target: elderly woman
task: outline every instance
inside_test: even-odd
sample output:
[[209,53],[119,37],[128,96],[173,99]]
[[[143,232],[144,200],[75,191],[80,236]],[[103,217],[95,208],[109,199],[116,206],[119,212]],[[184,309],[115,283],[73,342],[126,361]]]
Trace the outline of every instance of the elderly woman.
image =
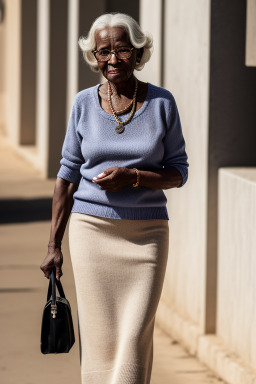
[[151,56],[152,40],[129,15],[117,13],[102,15],[94,21],[87,37],[80,37],[79,44],[86,61],[92,69],[101,71],[106,81],[79,92],[75,97],[62,150],[62,155],[53,198],[53,216],[47,255],[40,267],[48,279],[52,269],[56,266],[56,279],[62,275],[63,256],[61,250],[61,243],[69,216],[69,245],[77,297],[80,343],[80,356],[82,383],[91,384],[150,384],[153,356],[153,336],[155,316],[162,289],[168,256],[169,238],[168,214],[166,206],[167,200],[163,190],[183,186],[188,178],[188,161],[178,111],[174,97],[169,91],[157,86],[137,80],[133,70],[141,70]]

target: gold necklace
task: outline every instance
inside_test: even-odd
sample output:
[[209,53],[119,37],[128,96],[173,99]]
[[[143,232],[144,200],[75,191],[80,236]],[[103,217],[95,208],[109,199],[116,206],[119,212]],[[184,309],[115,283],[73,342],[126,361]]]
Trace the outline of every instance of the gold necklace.
[[128,123],[132,118],[134,114],[136,106],[136,99],[138,87],[138,81],[135,77],[135,90],[133,95],[132,104],[132,109],[130,114],[128,118],[124,121],[122,121],[118,119],[117,114],[113,107],[111,99],[112,92],[109,80],[108,83],[108,100],[110,107],[110,108],[115,119],[118,124],[115,129],[118,134],[123,133],[125,128],[124,127],[125,124],[129,124]]
[[133,100],[131,100],[131,101],[124,109],[117,111],[115,111],[116,115],[118,115],[122,114],[126,111],[129,110],[133,103]]

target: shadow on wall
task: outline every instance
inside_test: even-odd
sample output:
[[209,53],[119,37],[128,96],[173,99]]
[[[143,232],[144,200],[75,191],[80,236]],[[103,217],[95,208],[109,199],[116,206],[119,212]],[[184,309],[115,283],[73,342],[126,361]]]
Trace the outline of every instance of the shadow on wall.
[[41,198],[37,199],[0,199],[0,224],[5,224],[26,222],[41,221],[47,221],[51,220],[52,212],[52,198]]

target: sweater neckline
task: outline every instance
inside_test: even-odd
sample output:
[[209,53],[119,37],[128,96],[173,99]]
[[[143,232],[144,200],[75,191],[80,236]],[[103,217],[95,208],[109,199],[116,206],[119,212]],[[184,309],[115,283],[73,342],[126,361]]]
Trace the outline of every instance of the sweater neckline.
[[[105,111],[101,106],[98,94],[99,88],[99,87],[104,84],[100,83],[95,86],[93,91],[95,102],[97,109],[102,116],[108,119],[115,121],[113,114],[111,114]],[[142,114],[144,112],[148,105],[150,101],[151,95],[151,83],[147,82],[148,87],[147,92],[147,94],[142,106],[139,110],[134,113],[132,120],[136,118]],[[121,120],[126,120],[127,116],[129,116],[130,112],[128,112],[128,113],[117,117]]]

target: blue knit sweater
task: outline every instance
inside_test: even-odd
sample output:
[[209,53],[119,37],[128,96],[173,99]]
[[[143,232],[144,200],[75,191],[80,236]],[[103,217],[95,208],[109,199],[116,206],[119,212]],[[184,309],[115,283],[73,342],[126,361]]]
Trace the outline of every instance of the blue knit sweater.
[[[57,176],[71,182],[79,183],[78,189],[74,194],[74,202],[71,212],[76,212],[110,218],[135,220],[148,219],[162,219],[169,220],[166,204],[167,200],[163,190],[140,186],[136,188],[128,186],[117,192],[102,190],[96,183],[92,182],[93,178],[108,168],[116,166],[152,171],[161,169],[169,166],[174,167],[181,173],[183,181],[179,188],[184,185],[188,177],[188,165],[184,138],[182,132],[178,110],[173,95],[165,89],[148,83],[148,90],[146,98],[142,106],[134,115],[132,119],[125,127],[125,131],[121,134],[116,133],[115,128],[117,124],[113,116],[102,109],[99,99],[98,92],[99,85],[80,91],[75,97],[62,150],[61,166]],[[118,118],[125,120],[129,115],[129,113]]]

